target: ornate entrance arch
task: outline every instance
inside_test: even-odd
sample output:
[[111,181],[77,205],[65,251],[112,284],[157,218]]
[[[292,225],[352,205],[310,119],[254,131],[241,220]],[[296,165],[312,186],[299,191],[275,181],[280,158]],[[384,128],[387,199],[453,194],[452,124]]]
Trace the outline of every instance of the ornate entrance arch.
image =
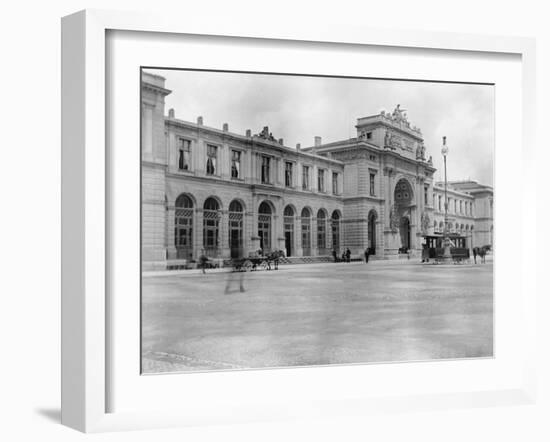
[[410,221],[407,216],[402,216],[400,222],[400,229],[399,229],[401,241],[401,247],[405,252],[411,248],[411,232]]
[[411,248],[411,208],[414,198],[413,188],[409,181],[405,178],[400,178],[397,183],[394,190],[394,206],[393,206],[391,223],[393,232],[399,231],[401,247],[402,250],[407,250]]

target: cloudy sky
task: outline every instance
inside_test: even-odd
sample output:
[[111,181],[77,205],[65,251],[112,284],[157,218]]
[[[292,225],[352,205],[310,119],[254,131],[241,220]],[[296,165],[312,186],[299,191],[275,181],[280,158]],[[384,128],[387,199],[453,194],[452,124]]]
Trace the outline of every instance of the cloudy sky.
[[377,114],[382,110],[392,111],[398,103],[405,109],[410,123],[422,130],[428,156],[432,154],[438,180],[443,178],[443,160],[440,152],[442,136],[446,136],[449,148],[448,179],[473,179],[485,184],[493,184],[494,120],[494,86],[364,79],[354,79],[255,74],[166,70],[152,70],[147,71],[166,77],[166,87],[173,92],[166,98],[166,109],[175,108],[176,118],[195,122],[198,115],[203,116],[205,125],[220,128],[228,122],[230,131],[244,134],[247,128],[258,134],[265,125],[269,127],[275,138],[283,138],[286,146],[294,147],[298,143],[307,146],[313,145],[313,136],[322,136],[323,143],[356,137],[355,125],[357,118]]

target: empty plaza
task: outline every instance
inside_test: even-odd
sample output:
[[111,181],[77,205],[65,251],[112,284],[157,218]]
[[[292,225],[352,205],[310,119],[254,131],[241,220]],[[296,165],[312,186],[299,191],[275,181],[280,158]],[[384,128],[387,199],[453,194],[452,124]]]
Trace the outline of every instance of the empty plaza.
[[278,270],[245,272],[209,271],[205,274],[194,272],[177,272],[144,277],[142,287],[142,367],[144,373],[216,370],[423,360],[493,356],[493,263],[443,266],[379,261],[366,264],[360,262],[281,266]]

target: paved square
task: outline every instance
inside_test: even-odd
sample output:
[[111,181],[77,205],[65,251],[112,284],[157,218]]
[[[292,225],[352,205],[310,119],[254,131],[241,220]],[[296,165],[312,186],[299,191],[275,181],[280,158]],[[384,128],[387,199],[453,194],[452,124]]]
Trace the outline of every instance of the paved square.
[[[282,266],[278,270],[236,273],[210,271],[205,274],[180,272],[168,275],[144,277],[142,299],[143,372],[191,371],[394,361],[408,361],[451,358],[488,357],[493,355],[493,264],[437,266],[408,262],[375,261],[370,263],[347,263]],[[244,292],[239,291],[239,280],[242,275]],[[229,283],[230,293],[224,294]]]

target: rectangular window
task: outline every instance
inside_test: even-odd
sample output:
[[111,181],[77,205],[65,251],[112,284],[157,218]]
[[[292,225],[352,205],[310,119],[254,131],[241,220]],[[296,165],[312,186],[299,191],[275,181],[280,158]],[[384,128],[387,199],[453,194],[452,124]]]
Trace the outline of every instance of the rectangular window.
[[424,188],[424,201],[425,205],[428,205],[428,188],[430,187],[426,186]]
[[285,165],[285,186],[288,187],[292,187],[293,185],[293,164],[290,162],[286,162]]
[[188,140],[183,139],[179,139],[179,149],[178,166],[179,170],[190,170],[190,156],[191,152],[190,148],[192,143]]
[[261,173],[261,182],[264,184],[269,184],[270,182],[270,157],[264,156],[262,156]]
[[438,199],[438,209],[441,213],[442,208],[441,203],[441,197],[439,194]]
[[207,158],[206,171],[207,175],[215,175],[217,171],[217,155],[218,147],[213,145],[207,145]]
[[333,172],[332,177],[332,192],[334,195],[338,195],[339,194],[338,183],[338,173]]
[[367,132],[366,134],[366,138],[370,140],[371,138],[372,140],[372,132]]
[[302,189],[306,190],[309,189],[309,167],[307,166],[303,166],[302,169]]
[[232,150],[231,165],[231,176],[233,179],[237,179],[241,178],[240,169],[241,171],[241,151],[236,150]]
[[320,169],[318,169],[318,191],[321,192],[325,192],[324,175],[324,170]]
[[370,185],[369,183],[370,189],[370,194],[371,196],[375,196],[375,175],[374,173],[370,173]]

